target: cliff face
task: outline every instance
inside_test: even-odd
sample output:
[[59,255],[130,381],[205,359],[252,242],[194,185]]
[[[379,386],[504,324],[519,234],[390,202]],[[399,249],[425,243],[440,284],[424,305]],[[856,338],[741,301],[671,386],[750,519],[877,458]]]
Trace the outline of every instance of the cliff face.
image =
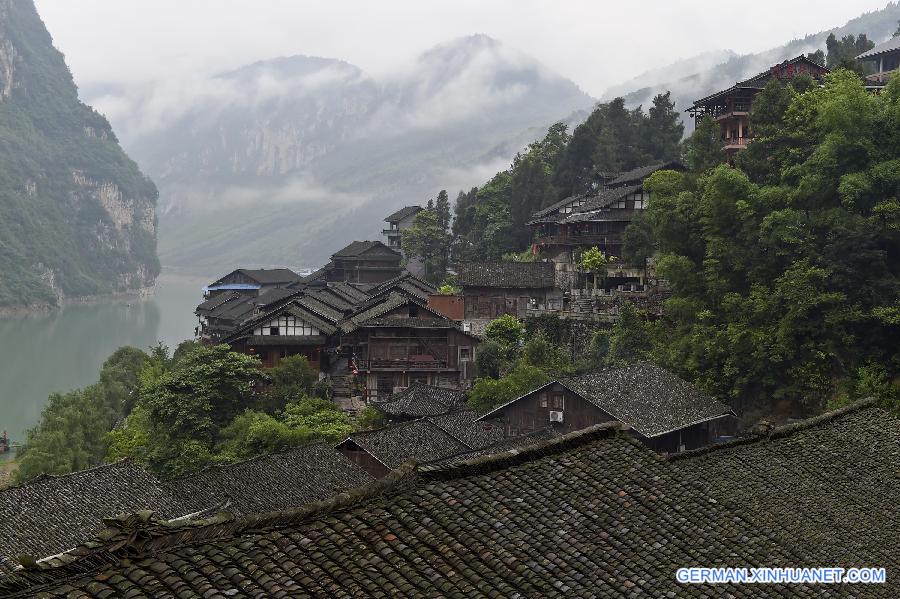
[[0,306],[58,304],[61,299],[135,290],[152,284],[160,269],[156,254],[156,187],[123,151],[106,119],[79,100],[71,74],[30,0],[0,0]]

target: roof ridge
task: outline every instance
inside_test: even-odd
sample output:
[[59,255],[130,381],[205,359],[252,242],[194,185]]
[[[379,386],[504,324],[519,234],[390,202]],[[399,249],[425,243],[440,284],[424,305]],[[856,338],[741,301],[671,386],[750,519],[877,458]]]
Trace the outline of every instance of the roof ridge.
[[318,502],[313,502],[291,509],[254,514],[238,518],[228,511],[220,512],[211,518],[186,522],[178,519],[160,520],[153,517],[153,513],[145,510],[105,521],[109,526],[94,539],[53,557],[52,561],[35,563],[0,578],[0,595],[12,596],[25,591],[34,592],[36,586],[40,587],[94,571],[105,563],[112,563],[124,558],[134,559],[136,555],[153,554],[165,549],[207,542],[217,538],[229,537],[245,533],[299,524],[313,517],[350,508],[364,501],[398,490],[416,476],[416,463],[410,461],[391,471],[384,477]]
[[332,444],[319,440],[315,440],[300,444],[288,447],[271,452],[261,453],[239,461],[228,463],[215,463],[207,465],[200,469],[190,473],[160,481],[167,484],[190,479],[205,473],[222,470],[246,464],[264,459],[269,457],[282,455],[300,449],[316,446],[323,446],[328,447]]
[[724,443],[712,445],[669,455],[665,458],[670,461],[676,461],[695,457],[709,453],[739,446],[787,437],[795,433],[813,428],[822,424],[839,419],[849,414],[867,409],[879,407],[877,398],[869,397],[852,402],[846,406],[796,422],[777,427],[766,433],[759,433]]
[[113,462],[105,463],[83,469],[60,474],[42,473],[29,479],[5,487],[0,490],[1,493],[21,488],[49,480],[58,480],[102,469],[108,469],[114,466],[132,465],[158,479],[155,475],[145,468],[135,462],[130,457],[125,457]]
[[493,454],[489,454],[461,460],[445,462],[441,464],[420,466],[418,472],[421,479],[429,481],[443,481],[490,473],[530,461],[557,454],[589,443],[599,439],[610,438],[629,428],[621,423],[613,421],[602,423],[547,440]]

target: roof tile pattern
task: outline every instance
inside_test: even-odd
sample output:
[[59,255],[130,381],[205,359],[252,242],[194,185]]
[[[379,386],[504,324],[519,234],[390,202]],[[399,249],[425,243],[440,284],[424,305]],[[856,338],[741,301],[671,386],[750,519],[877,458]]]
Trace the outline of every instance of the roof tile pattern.
[[[753,514],[761,526],[783,530],[805,548],[812,561],[821,564],[831,563],[852,566],[888,566],[887,578],[897,592],[900,576],[900,510],[900,420],[880,409],[871,401],[852,406],[847,410],[796,425],[784,427],[755,439],[672,456],[673,465],[689,480],[696,480],[701,491],[717,497],[744,513]],[[893,596],[888,589],[882,588],[885,596]]]
[[427,463],[469,452],[472,448],[464,445],[461,441],[426,419],[413,420],[415,421],[401,423],[370,431],[354,433],[345,443],[352,443],[364,450],[389,468],[396,468],[411,460],[421,463]]
[[465,404],[466,396],[464,392],[420,383],[414,383],[405,390],[392,396],[388,401],[374,404],[376,408],[389,417],[402,418],[417,418],[442,414]]
[[604,369],[595,373],[559,380],[561,384],[603,410],[618,421],[630,426],[645,437],[653,437],[694,424],[733,413],[730,407],[706,395],[691,384],[665,369],[648,362],[642,362],[630,366]]
[[[200,526],[153,524],[134,518],[117,524],[101,547],[57,560],[55,568],[32,570],[0,580],[0,593],[110,597],[176,596],[339,597],[720,597],[747,598],[761,596],[755,585],[718,587],[678,585],[673,574],[681,566],[720,564],[740,566],[805,564],[805,555],[791,539],[759,527],[688,484],[651,451],[607,426],[524,450],[441,468],[403,469],[370,486],[363,494],[340,496],[327,504],[234,521],[221,518]],[[830,596],[830,588],[774,585],[764,590],[769,597]]]
[[228,502],[227,510],[239,515],[286,509],[325,499],[340,492],[369,482],[371,477],[328,444],[315,443],[229,465],[208,468],[198,473],[165,483],[173,495],[194,511]]
[[142,468],[125,460],[90,469],[60,476],[43,476],[23,484],[0,491],[0,572],[18,563],[18,555],[25,554],[37,559],[68,550],[93,536],[103,528],[102,518],[149,509],[165,517],[179,517],[193,510],[175,500],[159,480]]
[[555,283],[555,268],[553,263],[549,262],[469,262],[459,264],[457,278],[458,284],[464,287],[520,288],[552,288]]

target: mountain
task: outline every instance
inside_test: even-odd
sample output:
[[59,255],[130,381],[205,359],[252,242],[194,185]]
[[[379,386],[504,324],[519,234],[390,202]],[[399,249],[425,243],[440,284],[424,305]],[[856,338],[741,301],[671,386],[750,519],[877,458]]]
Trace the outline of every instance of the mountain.
[[[710,54],[705,54],[670,66],[659,69],[634,81],[610,87],[603,95],[604,99],[622,95],[630,106],[647,105],[655,94],[670,90],[678,108],[683,110],[691,106],[695,100],[706,96],[766,70],[772,65],[802,54],[825,49],[825,40],[832,31],[839,39],[846,35],[864,33],[877,43],[888,39],[894,32],[900,19],[900,2],[890,2],[883,9],[863,14],[849,21],[845,25],[793,40],[784,45],[763,52],[738,56],[729,51],[722,51],[719,60],[710,65]],[[693,122],[684,114],[687,133],[693,129]]]
[[376,80],[345,61],[297,55],[259,62],[197,82],[170,95],[167,87],[154,86],[135,99],[113,89],[102,90],[101,104],[129,103],[129,115],[140,115],[141,122],[122,121],[123,140],[129,151],[160,185],[160,256],[165,264],[222,269],[234,264],[316,266],[352,238],[372,238],[380,235],[382,217],[404,204],[425,202],[443,187],[452,191],[477,184],[507,165],[514,154],[562,116],[590,108],[594,100],[570,81],[555,74],[534,60],[482,34],[434,46],[403,70]]
[[0,0],[0,265],[0,307],[56,305],[64,298],[133,290],[152,284],[160,268],[156,255],[156,188],[121,149],[107,120],[78,99],[77,89],[61,53],[57,51],[31,0]]

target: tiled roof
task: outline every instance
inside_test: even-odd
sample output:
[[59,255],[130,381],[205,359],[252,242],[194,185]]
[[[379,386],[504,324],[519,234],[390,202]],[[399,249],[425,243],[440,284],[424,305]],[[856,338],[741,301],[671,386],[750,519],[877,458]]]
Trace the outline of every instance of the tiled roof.
[[263,269],[242,269],[238,269],[238,271],[252,279],[257,281],[262,284],[269,284],[290,283],[299,281],[303,278],[292,270],[285,268]]
[[423,210],[421,206],[414,205],[416,206],[407,206],[400,209],[384,218],[384,222],[398,222]]
[[378,403],[373,405],[389,417],[417,418],[427,416],[432,416],[445,413],[456,407],[463,405],[466,401],[465,392],[418,383],[414,383],[405,390],[392,396],[388,401]]
[[338,295],[353,304],[366,301],[370,296],[366,293],[356,288],[351,284],[344,282],[334,282],[328,284],[328,289],[333,293]]
[[[733,413],[730,407],[708,396],[673,373],[649,362],[640,362],[629,366],[610,368],[575,377],[559,379],[558,382],[587,401],[595,405],[615,419],[631,427],[643,436],[651,438],[698,423]],[[481,419],[494,418],[509,405],[531,395],[545,385],[486,413]]]
[[625,367],[604,369],[598,372],[560,380],[563,385],[600,408],[619,421],[630,426],[646,437],[653,437],[694,424],[733,413],[730,407],[708,396],[686,381],[667,370],[648,362],[641,362]]
[[632,184],[636,182],[641,182],[655,172],[659,170],[685,170],[685,166],[676,161],[671,161],[660,163],[636,168],[622,174],[608,183],[609,186]]
[[236,292],[225,292],[214,295],[214,296],[198,305],[195,310],[196,314],[207,313],[227,303],[246,296]]
[[296,303],[310,311],[332,322],[339,322],[343,317],[344,312],[323,301],[322,293],[315,293],[313,294],[304,294],[296,300]]
[[426,419],[417,420],[390,425],[380,429],[352,434],[342,445],[356,446],[364,450],[389,468],[396,468],[408,461],[413,460],[420,463],[432,462],[471,451],[471,449],[456,438]]
[[340,325],[343,332],[349,333],[355,330],[364,323],[369,320],[377,318],[395,309],[407,304],[411,301],[409,298],[397,293],[391,293],[389,296],[378,299],[374,305],[368,306],[356,312],[349,317]]
[[591,196],[584,194],[580,195],[570,196],[552,204],[533,213],[531,217],[533,219],[537,219],[548,216],[556,212],[562,208],[579,200],[588,198]]
[[502,427],[493,425],[492,423],[476,421],[478,415],[476,411],[471,409],[459,409],[442,414],[427,417],[428,420],[463,443],[472,450],[480,450],[504,440],[505,435]]
[[229,465],[212,467],[192,475],[166,482],[170,492],[193,511],[227,502],[225,509],[238,515],[281,510],[323,500],[346,490],[369,482],[371,477],[328,444],[315,443]]
[[457,283],[464,287],[523,288],[523,289],[544,288],[552,288],[555,284],[555,271],[553,262],[466,262],[458,264],[457,271]]
[[[726,89],[721,90],[701,99],[695,101],[691,107],[685,110],[689,112],[696,109],[700,106],[713,99],[730,94],[739,89],[762,89],[771,76],[773,67],[769,68],[745,80],[737,82],[732,86]],[[815,62],[805,55],[802,54],[794,58],[782,62],[775,66],[785,66],[803,62],[810,64],[823,69],[828,73],[827,69]]]
[[780,428],[754,438],[671,456],[672,464],[686,480],[696,481],[700,489],[746,514],[753,514],[761,525],[781,530],[805,549],[812,564],[829,563],[859,566],[873,564],[886,567],[894,594],[883,588],[884,596],[895,596],[900,575],[900,510],[900,419],[880,409],[873,400],[859,402],[843,410]]
[[893,52],[900,51],[900,36],[895,35],[886,41],[875,46],[871,49],[861,54],[856,57],[857,60],[871,59],[883,54]]
[[357,257],[370,251],[377,248],[380,254],[389,255],[395,255],[399,258],[401,255],[397,252],[391,249],[380,241],[353,241],[348,245],[333,254],[331,258],[344,258]]
[[285,301],[301,293],[301,291],[295,289],[273,288],[260,293],[254,300],[255,305],[263,307],[269,307]]
[[394,278],[380,284],[369,291],[370,296],[377,297],[395,291],[424,300],[431,294],[436,293],[437,289],[432,285],[422,280],[407,272],[406,272]]
[[[224,514],[203,523],[157,523],[142,515],[115,521],[102,539],[42,566],[0,579],[0,594],[30,596],[34,594],[103,597],[160,596],[361,597],[594,597],[598,599],[644,597],[760,597],[759,585],[679,586],[674,577],[679,567],[721,565],[740,567],[814,565],[808,558],[815,551],[777,529],[764,526],[688,483],[673,466],[608,424],[531,447],[442,467],[405,467],[360,490],[340,495],[326,503],[236,520]],[[769,585],[763,590],[767,597],[822,597],[846,595],[849,589],[826,586]],[[890,597],[891,589],[878,585],[859,585],[854,592]],[[896,554],[885,564],[890,570],[897,562]]]
[[175,500],[154,476],[142,468],[127,461],[119,462],[60,476],[43,476],[22,484],[0,491],[0,572],[18,564],[18,555],[24,554],[37,559],[65,551],[93,537],[103,528],[102,518],[148,509],[170,518],[178,517],[192,511]]

